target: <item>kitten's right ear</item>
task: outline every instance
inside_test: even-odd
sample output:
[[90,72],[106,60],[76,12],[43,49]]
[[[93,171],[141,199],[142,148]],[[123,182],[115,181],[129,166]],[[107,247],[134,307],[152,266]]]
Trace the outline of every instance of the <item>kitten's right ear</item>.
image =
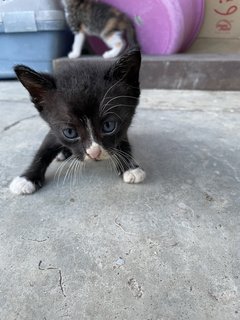
[[139,79],[139,74],[141,63],[141,53],[138,47],[137,47],[130,50],[125,53],[114,63],[111,71],[114,78],[118,80],[123,79],[128,82],[133,83],[138,83]]
[[24,65],[17,65],[13,68],[18,78],[24,87],[27,89],[31,96],[34,103],[40,103],[43,99],[47,92],[56,89],[56,85],[54,79],[50,75],[46,74],[41,74],[28,67]]

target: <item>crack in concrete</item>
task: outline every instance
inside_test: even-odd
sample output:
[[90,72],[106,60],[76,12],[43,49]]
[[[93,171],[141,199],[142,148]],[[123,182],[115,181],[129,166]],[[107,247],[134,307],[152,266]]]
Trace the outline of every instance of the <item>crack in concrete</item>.
[[49,270],[56,270],[58,269],[59,277],[59,285],[63,296],[66,297],[66,295],[64,291],[63,284],[63,279],[61,269],[55,268],[56,267],[51,267],[43,268],[41,267],[42,263],[42,260],[40,260],[38,264],[38,269],[42,271]]
[[43,271],[48,270],[56,270],[59,269],[55,267],[51,267],[43,268],[41,267],[42,263],[42,260],[40,260],[38,265],[38,269]]
[[59,270],[59,285],[62,293],[65,298],[66,296],[64,292],[63,286],[62,275],[61,270]]
[[33,239],[29,238],[25,239],[26,238],[22,237],[23,240],[26,240],[35,242],[39,242],[39,243],[47,241],[49,238],[48,236],[46,239],[38,240],[40,239]]
[[39,116],[37,115],[31,115],[33,116],[29,116],[21,119],[17,121],[16,121],[13,123],[3,128],[4,129],[0,132],[2,133],[6,131],[7,131],[13,127],[17,125],[23,121],[37,117]]
[[37,239],[27,239],[28,241],[39,242],[39,243],[47,241],[48,239],[39,240]]

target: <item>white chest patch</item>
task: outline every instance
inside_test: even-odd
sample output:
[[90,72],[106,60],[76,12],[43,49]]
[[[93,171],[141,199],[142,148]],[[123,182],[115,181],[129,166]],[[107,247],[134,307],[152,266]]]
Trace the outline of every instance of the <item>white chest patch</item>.
[[36,191],[36,187],[32,182],[28,180],[24,177],[19,177],[14,178],[9,187],[11,192],[18,195],[25,194],[31,194],[35,192]]

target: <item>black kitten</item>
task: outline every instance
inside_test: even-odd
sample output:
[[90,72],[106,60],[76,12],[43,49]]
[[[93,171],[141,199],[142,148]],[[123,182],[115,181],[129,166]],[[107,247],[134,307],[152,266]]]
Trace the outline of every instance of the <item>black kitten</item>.
[[141,53],[137,50],[131,50],[115,62],[104,61],[100,64],[91,62],[80,64],[78,68],[73,64],[68,64],[65,69],[57,73],[53,77],[47,74],[39,73],[23,65],[16,66],[15,71],[23,86],[29,91],[32,101],[42,117],[50,125],[50,130],[35,156],[30,166],[21,176],[14,179],[9,187],[12,192],[18,194],[31,194],[43,185],[46,170],[49,165],[60,152],[62,160],[68,157],[82,161],[88,159],[99,160],[111,158],[115,164],[119,175],[123,176],[124,183],[138,183],[144,180],[145,172],[140,168],[131,155],[131,148],[128,141],[127,132],[133,118],[140,94],[139,81],[139,71],[141,63]]

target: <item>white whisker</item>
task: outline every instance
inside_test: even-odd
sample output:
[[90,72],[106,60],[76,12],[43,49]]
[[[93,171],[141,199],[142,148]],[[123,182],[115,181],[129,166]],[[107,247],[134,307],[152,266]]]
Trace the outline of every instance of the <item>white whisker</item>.
[[78,177],[77,182],[79,186],[80,184],[80,179],[82,172],[83,166],[83,162],[81,161],[79,161],[77,167],[77,179]]
[[69,174],[70,180],[70,186],[72,189],[75,185],[74,181],[75,177],[75,170],[76,164],[78,161],[78,160],[76,157],[73,162],[73,163],[70,175]]
[[118,157],[114,154],[112,156],[114,160],[115,164],[116,162],[117,167],[119,167],[119,168],[123,173],[125,171],[123,166],[121,162]]
[[130,154],[122,150],[121,150],[114,148],[112,149],[116,150],[119,154],[121,154],[127,158],[128,159],[133,160],[131,161],[135,162],[136,165],[139,165],[136,159]]
[[109,92],[111,90],[118,84],[123,80],[121,79],[119,80],[108,89],[104,95],[103,99],[101,100],[100,105],[101,106],[104,101],[107,97],[107,95]]
[[[123,168],[125,165],[127,169],[129,169],[136,166],[140,166],[139,165],[135,158],[130,154],[122,150],[115,148],[109,148],[109,150],[113,151],[114,159],[118,161],[116,161],[118,165],[123,172],[127,170]],[[120,164],[121,162],[121,166]]]
[[[110,108],[106,110],[106,108],[104,108],[101,112],[101,116],[106,116],[104,115],[110,114],[110,111],[115,108],[123,106],[121,107],[129,107],[131,108],[136,106],[134,105],[119,104],[117,105],[110,106]],[[116,113],[115,114],[116,116]]]
[[117,99],[121,99],[126,98],[138,100],[138,98],[133,96],[117,96],[115,97],[114,97],[107,102],[107,103],[102,106],[100,110],[100,114],[102,114],[106,108],[110,103],[111,102]]
[[79,173],[78,171],[79,165],[79,163],[82,163],[78,160],[80,159],[77,159],[74,172],[75,180],[75,184],[76,186],[79,185],[79,179],[78,181],[79,177]]
[[64,185],[66,180],[70,173],[73,165],[74,164],[74,160],[73,162],[71,162],[69,167],[66,173],[63,181],[63,185]]
[[109,161],[111,168],[118,176],[118,173],[115,161],[114,160],[112,157],[113,156],[110,156]]
[[61,163],[61,164],[57,170],[54,176],[54,180],[58,175],[57,185],[59,185],[59,180],[62,172],[66,165],[69,164],[70,161],[74,159],[74,156],[73,155],[71,156]]

